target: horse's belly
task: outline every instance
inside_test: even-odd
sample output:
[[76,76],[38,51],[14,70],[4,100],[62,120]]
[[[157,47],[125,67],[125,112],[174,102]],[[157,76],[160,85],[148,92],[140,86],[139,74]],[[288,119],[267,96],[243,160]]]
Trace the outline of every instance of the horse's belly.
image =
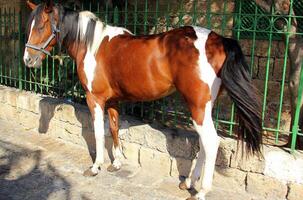
[[171,94],[176,90],[174,86],[175,85],[169,84],[162,85],[160,84],[156,84],[151,86],[147,86],[144,84],[137,83],[137,86],[135,83],[134,86],[123,89],[122,95],[122,99],[134,101],[149,101],[154,100],[167,96]]

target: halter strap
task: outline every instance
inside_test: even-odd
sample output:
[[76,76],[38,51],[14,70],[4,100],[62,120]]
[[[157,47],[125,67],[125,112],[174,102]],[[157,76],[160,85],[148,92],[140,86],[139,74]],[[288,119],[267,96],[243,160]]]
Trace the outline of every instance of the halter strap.
[[49,56],[51,56],[51,53],[45,49],[47,48],[47,47],[54,38],[56,38],[58,33],[60,33],[60,31],[56,26],[54,22],[53,15],[54,14],[50,13],[51,25],[51,29],[52,33],[46,41],[41,45],[34,45],[27,43],[24,45],[28,48],[30,48],[41,52]]

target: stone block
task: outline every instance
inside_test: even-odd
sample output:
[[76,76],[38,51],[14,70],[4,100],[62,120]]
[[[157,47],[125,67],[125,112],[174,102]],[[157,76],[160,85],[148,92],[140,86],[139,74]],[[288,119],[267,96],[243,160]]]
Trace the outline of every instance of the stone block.
[[272,200],[270,199],[279,200],[285,200],[287,193],[287,186],[276,179],[267,177],[260,174],[250,173],[248,173],[247,178],[247,184],[246,189],[248,193],[252,194],[256,194],[261,197],[265,199]]
[[56,106],[61,102],[57,99],[46,97],[39,101],[39,110],[40,116],[39,123],[39,127],[38,131],[41,133],[47,133],[50,125],[50,122],[55,119],[53,119],[55,111]]
[[19,114],[16,109],[17,108],[7,104],[1,104],[1,107],[0,118],[7,120],[9,120],[16,121],[18,118],[18,114]]
[[139,163],[139,154],[141,146],[142,145],[134,144],[135,143],[122,142],[122,145],[123,153],[129,163],[130,162],[132,164],[138,165]]
[[81,126],[81,124],[77,119],[75,112],[75,108],[74,106],[70,104],[63,103],[58,105],[57,105],[55,109],[55,113],[54,115],[55,119],[66,122],[79,126]]
[[292,183],[288,185],[289,190],[287,196],[287,200],[302,200],[303,198],[303,185],[299,184]]
[[18,120],[22,125],[23,126],[27,129],[35,129],[37,130],[39,126],[39,115],[35,113],[25,110],[22,110],[18,115]]
[[129,129],[129,134],[125,137],[126,141],[135,143],[143,145],[144,143],[145,145],[145,135],[144,137],[145,131],[149,129],[149,125],[137,125],[135,126],[131,126]]
[[[18,109],[21,109],[36,113],[39,113],[40,110],[39,107],[40,102],[43,98],[40,96],[31,92],[28,92],[23,91],[19,92],[11,92],[15,94],[8,97],[11,99],[16,99],[15,101],[16,101],[15,103]],[[13,105],[14,102],[10,103]],[[10,100],[12,101],[14,100]]]
[[[248,156],[246,150],[245,152],[245,148],[243,152],[242,151],[242,145],[240,142],[239,145],[236,149],[235,152],[232,153],[231,158],[230,167],[235,168],[237,168],[244,171],[251,172],[259,173],[263,173],[265,168],[265,162],[263,159],[256,156]],[[245,145],[245,143],[242,144]]]
[[81,127],[86,128],[90,128],[88,129],[93,130],[93,123],[91,114],[87,107],[81,106],[76,106],[75,109],[75,115],[77,119],[77,121],[79,121],[81,125]]
[[67,133],[71,134],[72,135],[76,135],[74,136],[81,137],[82,135],[82,130],[83,128],[72,124],[66,123],[63,122],[63,127]]
[[40,111],[40,102],[43,98],[43,97],[34,93],[32,93],[28,92],[28,96],[29,100],[28,104],[28,108],[26,108],[27,110],[35,113],[39,113]]
[[118,134],[120,139],[124,139],[129,133],[129,130],[130,124],[128,120],[120,117],[119,126],[119,132]]
[[9,88],[8,87],[5,91],[4,96],[5,94],[6,98],[4,97],[5,99],[4,100],[6,104],[16,107],[17,105],[17,100],[18,96],[21,92],[18,90],[13,89]]
[[214,185],[220,185],[220,188],[228,190],[230,190],[230,188],[233,188],[234,191],[235,189],[244,191],[245,189],[245,181],[247,173],[237,169],[229,168],[224,168],[216,167],[214,174]]
[[139,162],[142,167],[143,168],[152,172],[153,173],[162,175],[167,176],[170,174],[171,164],[171,160],[169,156],[167,154],[156,151],[152,149],[142,147],[140,148],[139,157]]
[[221,138],[220,141],[220,143],[217,155],[216,164],[217,166],[224,167],[229,167],[230,165],[232,155],[236,148],[236,141],[232,139],[228,138]]
[[169,134],[165,134],[165,132],[160,130],[157,130],[151,127],[149,127],[146,132],[141,133],[144,134],[146,145],[148,147],[157,150],[161,152],[166,153],[168,152],[167,147],[167,140],[171,139]]
[[28,96],[29,92],[23,91],[18,93],[14,92],[12,92],[19,95],[15,96],[16,100],[16,103],[15,101],[17,109],[19,109],[28,110],[29,106],[29,100]]
[[191,160],[195,158],[197,153],[199,149],[198,141],[198,137],[191,136],[187,135],[180,133],[182,134],[172,134],[168,141],[167,140],[167,145],[168,151],[170,156],[175,157],[183,158],[186,159]]
[[182,158],[172,158],[172,165],[170,175],[173,177],[177,177],[181,176],[188,177],[191,169],[192,161],[193,160],[190,160]]
[[53,119],[49,122],[49,126],[46,133],[45,131],[44,133],[48,134],[53,137],[60,138],[62,138],[61,135],[62,134],[65,132],[64,126],[64,122],[62,122],[58,120]]
[[265,161],[266,159],[265,166],[264,175],[276,178],[284,182],[294,182],[303,184],[303,156],[301,153],[297,153],[297,155],[291,155],[283,150],[279,148],[275,147],[266,147],[265,149],[264,147],[265,155]]

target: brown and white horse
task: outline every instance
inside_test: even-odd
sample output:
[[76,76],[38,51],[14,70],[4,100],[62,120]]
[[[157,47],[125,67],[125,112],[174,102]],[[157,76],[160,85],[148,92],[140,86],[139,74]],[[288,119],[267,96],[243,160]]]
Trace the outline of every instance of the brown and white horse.
[[216,157],[219,144],[219,138],[213,124],[212,115],[212,108],[222,84],[235,103],[239,119],[239,138],[245,141],[248,152],[259,153],[261,148],[261,131],[260,104],[256,95],[241,48],[235,40],[223,37],[210,30],[201,27],[187,26],[175,29],[161,34],[145,36],[136,36],[123,28],[106,25],[92,13],[87,11],[77,12],[66,9],[49,1],[47,3],[38,5],[28,2],[29,7],[33,10],[30,16],[28,27],[28,38],[24,55],[24,62],[29,67],[39,67],[46,55],[56,44],[64,46],[69,54],[76,62],[79,79],[86,93],[87,103],[93,118],[96,143],[96,158],[92,167],[83,173],[92,176],[97,174],[100,166],[104,160],[103,154],[104,144],[104,109],[107,102],[111,133],[114,143],[114,162],[108,169],[117,170],[121,168],[120,160],[121,155],[118,137],[118,101],[124,100],[131,101],[149,101],[163,97],[177,90],[182,94],[190,110],[194,126],[199,136],[200,150],[198,154],[197,161],[186,181],[180,184],[180,188],[189,189],[201,178],[203,188],[191,199],[205,199],[205,195],[211,188]]

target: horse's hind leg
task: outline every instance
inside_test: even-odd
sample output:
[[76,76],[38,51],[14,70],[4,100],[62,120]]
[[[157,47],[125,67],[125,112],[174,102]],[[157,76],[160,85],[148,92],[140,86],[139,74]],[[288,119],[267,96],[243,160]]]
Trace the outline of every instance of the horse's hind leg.
[[[193,115],[193,123],[196,130],[199,136],[199,142],[200,150],[198,153],[197,160],[195,165],[190,173],[189,177],[185,181],[185,182],[180,184],[180,189],[188,189],[192,187],[198,180],[202,181],[201,189],[198,193],[194,199],[204,200],[206,193],[210,191],[212,184],[214,170],[217,153],[218,148],[219,144],[219,138],[215,129],[212,118],[211,112],[212,108],[211,101],[208,101],[205,105],[205,107],[200,109],[196,108],[192,111]],[[201,122],[201,115],[203,118],[203,122]],[[194,116],[198,114],[200,116]]]
[[[212,108],[210,100],[206,105],[205,109],[204,116],[203,124],[198,124],[193,120],[194,126],[199,135],[200,155],[199,159],[204,161],[204,169],[201,166],[197,165],[194,170],[194,173],[199,173],[199,169],[202,180],[201,189],[196,196],[199,199],[205,199],[205,194],[211,190],[214,170],[217,153],[218,148],[219,144],[219,139],[213,123],[211,112]],[[196,163],[201,163],[202,161]]]
[[215,100],[219,90],[221,83],[217,78],[213,82],[213,87],[208,87],[210,86],[199,79],[195,80],[195,76],[193,74],[191,77],[191,81],[183,81],[186,85],[183,84],[183,87],[178,88],[180,92],[184,97],[188,105],[191,112],[193,121],[194,127],[198,134],[199,138],[200,151],[199,151],[196,163],[185,182],[180,184],[180,189],[188,189],[192,187],[200,179],[201,183],[201,190],[197,193],[195,197],[191,197],[191,199],[195,199],[204,200],[206,193],[210,191],[212,184],[214,170],[218,147],[219,145],[219,138],[215,129],[212,118],[212,105]]
[[111,172],[119,170],[121,167],[121,162],[120,160],[122,156],[120,143],[119,142],[118,131],[119,133],[119,116],[117,103],[110,103],[110,104],[107,111],[108,111],[108,114],[110,126],[110,130],[112,135],[113,141],[113,154],[114,160],[112,164],[106,169]]

